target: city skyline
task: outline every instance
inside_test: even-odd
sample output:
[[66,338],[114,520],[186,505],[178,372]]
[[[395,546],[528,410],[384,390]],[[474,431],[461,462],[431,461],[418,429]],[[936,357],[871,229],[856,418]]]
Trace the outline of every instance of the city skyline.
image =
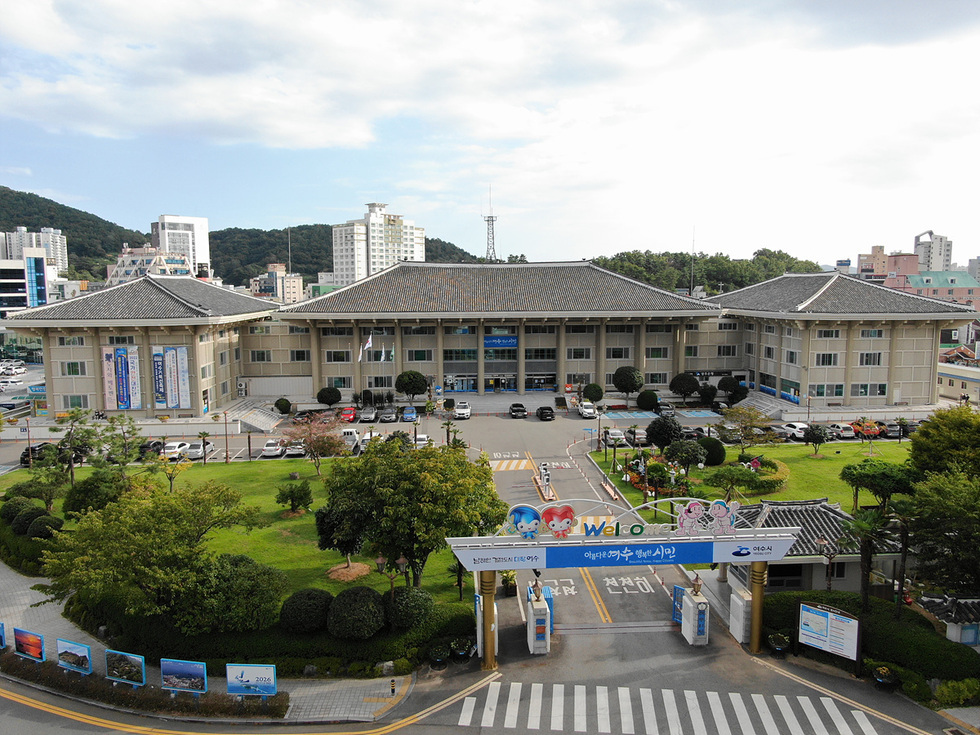
[[980,51],[980,6],[966,2],[779,3],[757,0],[705,11],[672,3],[552,6],[543,2],[348,6],[312,7],[296,2],[279,3],[271,16],[266,4],[218,2],[203,7],[175,0],[160,8],[120,6],[102,1],[12,6],[0,31],[0,184],[48,197],[142,232],[163,212],[208,218],[213,229],[343,223],[361,216],[365,203],[380,202],[472,254],[484,254],[491,184],[497,257],[522,253],[534,261],[577,259],[631,250],[720,252],[742,259],[763,246],[827,264],[882,245],[889,251],[911,251],[914,235],[930,229],[954,240],[954,260],[962,264],[980,252],[980,226],[971,215],[980,150],[980,105],[968,91]]

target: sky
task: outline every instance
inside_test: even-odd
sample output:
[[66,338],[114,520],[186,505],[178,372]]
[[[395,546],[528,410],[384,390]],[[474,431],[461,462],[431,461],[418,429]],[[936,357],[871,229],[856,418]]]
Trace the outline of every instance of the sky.
[[953,259],[963,264],[980,254],[980,219],[976,215],[980,169],[980,4],[972,0],[604,0],[413,0],[334,0],[158,0],[33,0],[5,3],[0,31],[0,184],[42,195],[144,233],[161,213],[208,217],[212,230],[234,227],[272,229],[361,218],[372,201],[478,256],[487,252],[486,214],[495,214],[496,256],[523,254],[532,262],[583,259],[630,250],[691,250],[747,258],[763,246],[827,264],[883,244],[887,252],[911,250],[915,235],[930,230],[953,239]]

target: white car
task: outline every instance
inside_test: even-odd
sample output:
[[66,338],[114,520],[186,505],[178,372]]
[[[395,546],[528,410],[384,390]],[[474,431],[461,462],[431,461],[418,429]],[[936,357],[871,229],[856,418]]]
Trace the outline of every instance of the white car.
[[415,444],[416,448],[422,448],[428,445],[430,441],[428,435],[419,433],[415,439]]
[[8,375],[22,375],[27,373],[26,367],[14,365],[12,366],[8,366],[3,368],[3,374]]
[[23,381],[19,378],[15,377],[5,377],[0,379],[0,386],[6,387],[23,385]]
[[850,424],[842,423],[832,423],[827,426],[828,431],[834,436],[839,439],[853,439],[856,435],[854,429]]
[[184,453],[184,456],[189,459],[200,459],[214,451],[215,447],[213,443],[208,441],[196,441],[190,443]]
[[162,457],[167,460],[178,460],[184,457],[190,445],[188,442],[182,441],[172,441],[166,443],[161,454]]
[[604,431],[604,441],[607,446],[626,446],[626,438],[623,431],[619,429],[613,428]]
[[261,457],[281,457],[285,452],[285,447],[276,439],[267,440],[261,452]]
[[464,401],[459,401],[455,406],[453,415],[455,419],[469,419],[471,416],[471,408],[468,402]]
[[807,423],[799,422],[791,422],[782,425],[785,430],[790,434],[791,438],[799,440],[803,440],[804,436],[804,432],[810,427]]
[[285,449],[285,457],[305,457],[306,453],[305,447],[302,441],[293,441],[288,444]]
[[595,418],[597,415],[596,408],[594,404],[590,402],[583,402],[579,404],[578,411],[579,415],[584,418]]

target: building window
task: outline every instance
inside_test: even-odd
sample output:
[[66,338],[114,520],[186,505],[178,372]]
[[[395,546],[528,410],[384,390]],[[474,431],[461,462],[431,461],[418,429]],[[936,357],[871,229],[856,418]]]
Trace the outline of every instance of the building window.
[[135,344],[135,337],[131,335],[129,336],[108,336],[108,345],[131,345]]
[[210,333],[199,334],[199,343],[204,343],[209,342],[211,341],[211,337]]
[[58,337],[58,346],[84,346],[85,342],[85,338],[82,336],[70,336],[66,337]]
[[862,329],[860,333],[861,338],[883,338],[883,329]]
[[795,331],[794,329],[790,327],[786,327],[784,330],[784,336],[788,337],[792,337],[791,338],[795,336]]
[[685,357],[698,357],[698,348],[697,344],[692,346],[685,346]]
[[525,325],[525,334],[554,334],[557,332],[556,325]]
[[310,328],[307,326],[289,326],[288,331],[289,334],[307,334],[310,332]]
[[754,323],[748,322],[744,324],[744,329],[747,331],[755,331],[756,327]]
[[967,388],[967,384],[965,381],[961,381],[961,389],[965,389]]
[[517,335],[517,326],[505,325],[502,326],[491,326],[485,327],[485,334],[492,335]]
[[433,359],[433,350],[429,349],[422,349],[416,350],[410,349],[406,351],[406,361],[411,362],[431,362]]
[[754,349],[755,345],[751,342],[747,342],[744,346],[744,351],[746,355],[754,355],[755,351]]
[[409,326],[401,328],[404,336],[425,335],[435,335],[436,326]]
[[453,335],[476,334],[476,326],[448,326],[444,328],[444,333],[447,335]]
[[815,356],[815,366],[838,366],[838,353],[817,353]]
[[565,328],[566,334],[593,334],[595,331],[595,325],[573,324],[567,324]]
[[351,352],[347,350],[326,350],[324,357],[324,361],[327,363],[347,363],[351,362]]
[[775,348],[771,346],[764,346],[763,351],[763,358],[771,360],[775,359]]
[[228,358],[228,351],[223,351],[219,353],[219,365],[223,366],[227,364]]
[[616,333],[633,334],[635,326],[627,324],[606,324],[605,329],[606,333]]
[[606,359],[630,359],[631,349],[628,347],[606,347]]
[[351,376],[336,376],[328,378],[328,380],[333,387],[340,389],[350,389],[352,386],[353,380]]
[[84,394],[82,395],[63,395],[62,400],[63,408],[67,410],[74,409],[89,409],[89,404],[88,395]]
[[645,357],[648,359],[668,359],[668,347],[647,347],[645,350]]
[[370,327],[362,327],[360,331],[362,337],[367,337],[372,335],[377,336],[395,336],[395,327],[391,326],[374,326]]
[[698,331],[700,328],[700,324],[696,322],[692,323],[685,323],[685,330],[690,331]]
[[647,373],[644,377],[645,383],[656,385],[663,385],[668,383],[668,374],[663,372],[659,372],[657,373]]
[[726,322],[718,322],[717,326],[718,330],[723,331],[736,331],[738,328],[738,322]]
[[271,325],[250,325],[249,328],[249,334],[259,334],[266,335],[271,334]]
[[672,333],[672,325],[666,324],[646,324],[645,329],[646,333]]
[[766,324],[763,329],[764,333],[771,334],[775,334],[776,330],[775,326],[770,324]]
[[785,362],[792,365],[799,364],[799,352],[794,350],[785,350]]
[[240,361],[241,359],[241,348],[237,347],[234,350],[234,358],[236,362]]
[[591,347],[571,347],[567,349],[567,359],[572,360],[587,360],[591,359]]
[[338,326],[333,327],[321,327],[320,332],[322,336],[353,336],[353,327],[347,326],[348,327]]
[[223,381],[220,385],[220,394],[224,395],[228,394],[230,389],[230,385],[229,381]]
[[254,363],[261,362],[272,362],[272,350],[250,350],[250,361]]
[[201,380],[211,378],[214,376],[214,367],[212,362],[201,367]]
[[525,351],[525,360],[542,361],[552,361],[557,359],[557,348],[527,348]]
[[517,349],[504,348],[502,349],[484,349],[484,360],[490,362],[497,362],[501,361],[510,362],[517,362]]
[[476,349],[447,349],[443,351],[443,358],[444,362],[476,362],[478,358],[477,351]]
[[83,376],[87,375],[86,362],[61,362],[61,376]]
[[844,394],[844,384],[813,384],[808,387],[809,395],[813,397],[842,397]]
[[882,363],[882,353],[878,352],[872,352],[870,353],[860,353],[859,358],[859,365],[864,366],[880,366]]
[[311,362],[311,350],[290,350],[290,362]]
[[717,357],[733,357],[737,356],[737,345],[717,345]]
[[887,384],[852,384],[850,392],[852,397],[866,397],[885,396],[887,392]]
[[393,388],[393,376],[368,376],[367,379],[368,388]]
[[566,383],[573,385],[577,383],[584,385],[592,382],[592,373],[568,373],[566,376]]

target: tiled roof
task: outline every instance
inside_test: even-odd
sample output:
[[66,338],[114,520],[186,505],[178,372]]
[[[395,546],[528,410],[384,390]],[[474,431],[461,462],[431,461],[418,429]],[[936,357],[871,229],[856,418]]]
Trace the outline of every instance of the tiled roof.
[[711,297],[706,300],[728,309],[799,314],[922,314],[974,312],[973,307],[906,293],[836,272],[831,271],[814,274],[788,274],[732,292]]
[[[851,520],[851,516],[841,510],[839,503],[829,503],[827,498],[804,501],[780,501],[762,500],[757,504],[743,506],[737,510],[736,523],[737,529],[799,527],[801,530],[796,541],[787,554],[788,557],[820,556],[824,549],[816,540],[821,538],[835,545],[840,552],[840,557],[855,557],[858,553],[857,539],[844,531],[846,521]],[[900,551],[900,545],[888,540],[877,553],[896,553]]]
[[365,314],[376,313],[510,313],[563,312],[607,314],[681,311],[711,314],[720,312],[717,306],[701,300],[671,293],[603,269],[587,261],[567,263],[507,264],[451,264],[403,262],[365,279],[314,299],[284,308],[283,313]]
[[940,596],[921,596],[919,601],[923,608],[945,623],[964,624],[980,623],[980,599],[959,599],[946,595]]
[[275,311],[276,305],[263,300],[237,293],[188,276],[162,276],[148,275],[129,282],[83,296],[8,314],[7,320],[22,322],[59,320],[63,321],[90,322],[97,320],[170,320],[214,318]]

